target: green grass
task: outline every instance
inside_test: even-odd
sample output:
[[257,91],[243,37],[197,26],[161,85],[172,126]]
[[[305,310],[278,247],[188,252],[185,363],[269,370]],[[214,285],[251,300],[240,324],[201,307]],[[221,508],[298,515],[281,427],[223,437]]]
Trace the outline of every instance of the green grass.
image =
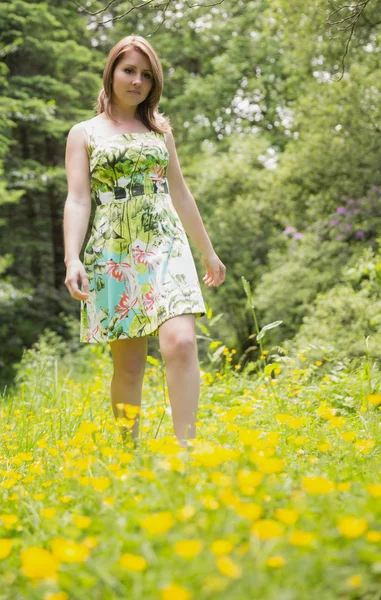
[[15,387],[2,401],[0,447],[1,472],[0,551],[0,600],[88,600],[114,600],[122,598],[168,599],[300,600],[377,599],[381,586],[381,512],[379,367],[364,357],[363,362],[340,364],[322,350],[320,360],[306,352],[287,357],[278,349],[263,350],[262,359],[241,370],[234,365],[235,351],[213,341],[210,348],[221,348],[216,366],[201,364],[202,384],[196,437],[185,451],[180,448],[174,436],[162,364],[149,356],[144,383],[139,447],[124,443],[110,406],[111,357],[99,347],[85,347],[75,356],[67,354],[60,362],[48,342],[25,354]]

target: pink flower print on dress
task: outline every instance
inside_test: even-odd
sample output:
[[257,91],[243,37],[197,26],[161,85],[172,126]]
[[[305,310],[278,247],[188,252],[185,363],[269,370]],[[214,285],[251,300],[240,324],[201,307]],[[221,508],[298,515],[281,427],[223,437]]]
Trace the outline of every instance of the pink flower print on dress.
[[136,296],[131,302],[130,300],[130,296],[129,296],[126,291],[122,296],[120,302],[115,306],[115,310],[116,314],[118,314],[120,319],[123,319],[127,317],[129,312],[132,308],[138,301],[138,299]]
[[109,260],[107,263],[107,274],[112,277],[113,277],[119,281],[128,282],[130,288],[129,292],[135,295],[138,288],[138,283],[137,276],[132,267],[130,263],[125,260],[120,263],[117,263],[113,260]]
[[151,284],[151,290],[144,295],[143,298],[144,307],[147,313],[147,314],[156,312],[155,311],[156,301],[160,299],[160,294],[156,286],[156,282],[154,280],[150,282]]
[[96,327],[91,329],[92,328],[89,328],[88,333],[88,342],[90,342],[92,338],[96,339],[96,334],[97,334],[99,330],[99,326],[97,324]]
[[155,269],[155,260],[156,256],[155,252],[149,251],[145,251],[138,247],[131,248],[134,255],[134,259],[137,263],[146,265],[149,272]]
[[157,186],[157,193],[164,193],[164,188],[163,184],[165,180],[164,177],[164,169],[163,165],[156,164],[152,169],[150,172],[150,176],[152,180],[156,182]]
[[151,179],[157,181],[161,179],[163,179],[164,172],[164,168],[162,165],[156,164],[155,166],[150,172]]
[[131,265],[126,261],[121,262],[123,263],[117,263],[113,260],[109,260],[107,263],[107,275],[111,276],[120,281],[128,279],[127,269],[131,269]]
[[87,341],[90,342],[92,338],[96,339],[97,334],[99,330],[99,324],[94,306],[91,297],[87,301],[87,316],[88,320]]

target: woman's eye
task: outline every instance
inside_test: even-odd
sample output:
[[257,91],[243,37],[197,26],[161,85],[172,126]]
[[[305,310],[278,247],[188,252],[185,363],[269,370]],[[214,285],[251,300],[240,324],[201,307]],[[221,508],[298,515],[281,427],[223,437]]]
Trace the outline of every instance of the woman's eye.
[[[129,72],[133,71],[133,70],[129,68],[125,68],[125,72]],[[148,76],[149,79],[151,79],[151,75],[148,73],[145,75]]]

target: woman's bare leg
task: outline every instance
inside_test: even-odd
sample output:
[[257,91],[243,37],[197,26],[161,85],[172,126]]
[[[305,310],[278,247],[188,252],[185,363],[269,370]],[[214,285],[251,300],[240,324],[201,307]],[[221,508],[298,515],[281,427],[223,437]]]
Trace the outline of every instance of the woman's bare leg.
[[181,446],[186,448],[186,439],[196,438],[196,428],[195,423],[197,415],[200,391],[200,370],[198,360],[198,352],[195,328],[195,316],[191,314],[185,314],[168,319],[159,328],[159,338],[160,350],[164,358],[166,369],[166,376],[174,429],[175,434]]
[[[115,418],[121,418],[126,416],[125,411],[116,406],[121,403],[141,407],[143,379],[145,370],[148,344],[147,337],[145,336],[140,338],[122,339],[110,343],[111,352],[113,360],[114,370],[113,376],[111,382],[111,399],[112,407]],[[130,438],[136,441],[139,437],[140,413],[138,413],[134,420],[134,424],[129,434],[123,430],[123,440]]]

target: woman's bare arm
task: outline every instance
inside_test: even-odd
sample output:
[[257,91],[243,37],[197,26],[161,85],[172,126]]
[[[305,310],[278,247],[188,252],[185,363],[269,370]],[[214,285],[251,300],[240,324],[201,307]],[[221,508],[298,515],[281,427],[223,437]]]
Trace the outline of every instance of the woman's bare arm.
[[79,256],[87,230],[91,209],[91,199],[89,169],[89,162],[86,137],[86,133],[82,124],[75,124],[68,134],[65,159],[66,172],[68,185],[68,193],[64,209],[63,223],[65,254],[64,262],[67,268],[66,284],[73,298],[84,300],[88,296],[78,289],[78,279],[80,280],[84,289],[89,289],[83,265],[80,261]]
[[73,126],[68,135],[67,140],[65,163],[68,186],[68,193],[64,209],[64,233],[65,255],[65,264],[67,265],[70,260],[78,259],[87,230],[89,219],[91,212],[91,200],[89,170],[89,161],[86,143],[86,133],[81,123]]

